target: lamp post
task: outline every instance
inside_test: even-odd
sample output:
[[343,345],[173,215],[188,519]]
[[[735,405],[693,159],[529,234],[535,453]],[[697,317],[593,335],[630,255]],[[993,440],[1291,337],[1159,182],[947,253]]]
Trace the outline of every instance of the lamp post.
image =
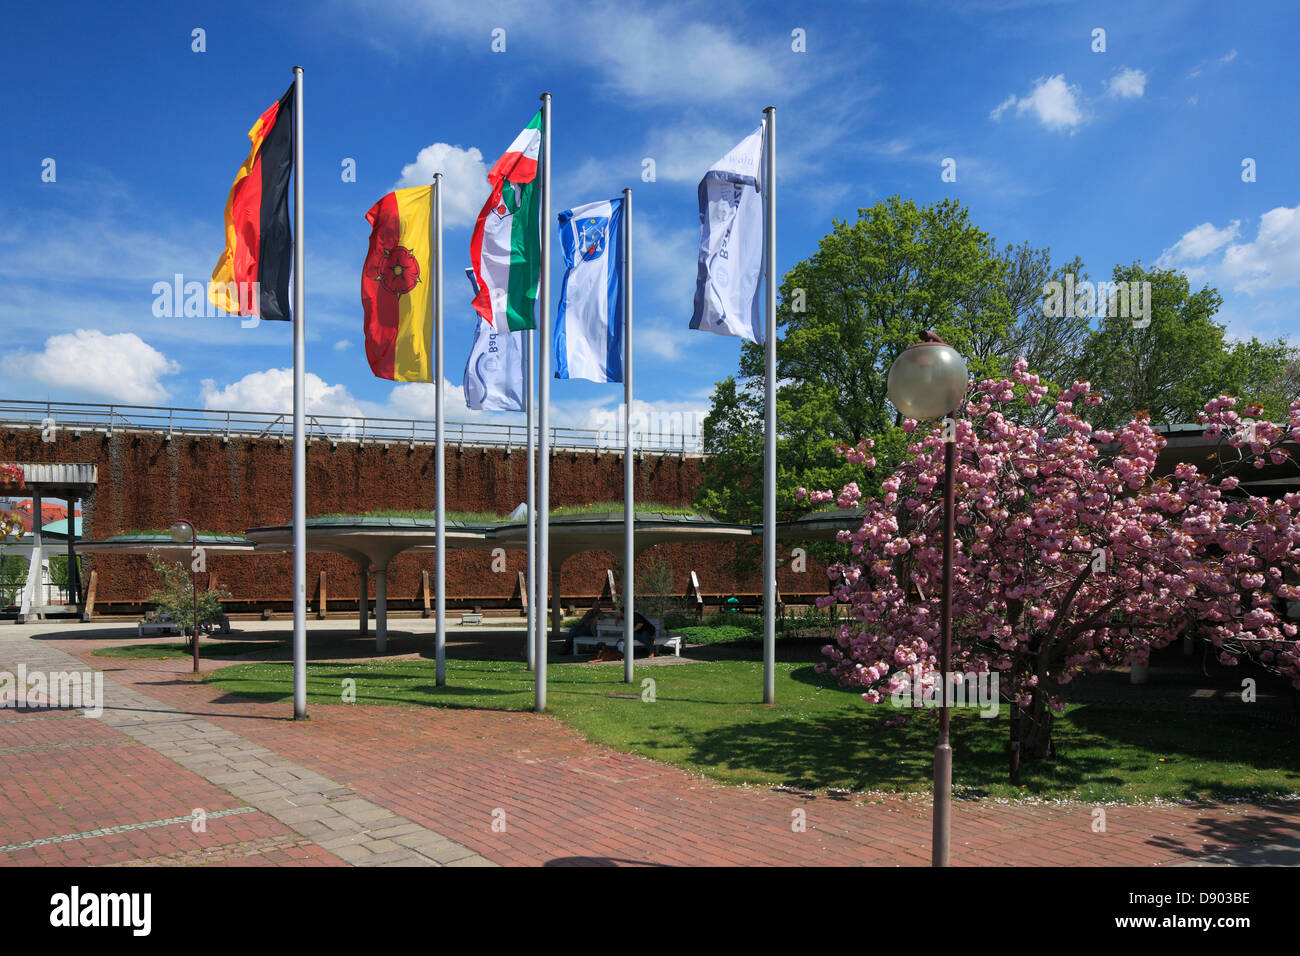
[[[934,763],[934,800],[932,866],[948,866],[951,829],[952,754],[950,743],[950,669],[952,628],[952,556],[954,536],[955,429],[944,428],[944,521],[940,661],[941,683],[940,725]],[[933,332],[924,332],[920,341],[906,348],[891,365],[887,381],[888,397],[895,408],[908,417],[919,420],[945,418],[959,406],[967,391],[968,375],[964,357]]]
[[192,547],[190,564],[194,609],[192,632],[193,672],[198,675],[200,669],[200,658],[199,651],[197,573],[195,569],[195,551],[197,551],[197,533],[193,523],[185,519],[179,519],[170,526],[170,537],[176,544],[184,544],[188,542]]

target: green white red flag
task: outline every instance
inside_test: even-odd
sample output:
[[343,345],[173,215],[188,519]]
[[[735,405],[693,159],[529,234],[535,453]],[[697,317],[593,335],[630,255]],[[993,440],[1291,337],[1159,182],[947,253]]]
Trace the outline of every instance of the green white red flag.
[[541,184],[538,173],[542,139],[542,114],[540,110],[490,170],[489,179],[492,191],[478,217],[471,241],[471,262],[477,289],[473,304],[479,315],[499,331],[514,331],[534,328],[541,265]]

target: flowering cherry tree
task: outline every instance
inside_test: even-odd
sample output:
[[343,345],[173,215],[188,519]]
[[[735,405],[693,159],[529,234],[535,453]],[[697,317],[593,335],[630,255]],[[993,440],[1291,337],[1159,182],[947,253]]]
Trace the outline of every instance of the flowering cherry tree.
[[[1082,380],[1056,395],[1054,426],[1032,427],[1011,421],[1011,402],[1039,405],[1049,391],[1020,359],[1005,380],[983,380],[973,389],[955,424],[956,460],[952,672],[998,672],[1002,698],[1011,704],[1012,739],[1026,758],[1050,755],[1052,716],[1064,708],[1058,685],[1117,664],[1144,664],[1151,652],[1190,630],[1212,641],[1225,665],[1249,656],[1300,686],[1300,640],[1285,614],[1286,600],[1300,600],[1300,588],[1292,584],[1300,561],[1300,493],[1273,500],[1244,493],[1239,481],[1256,469],[1290,460],[1282,441],[1300,439],[1300,401],[1293,403],[1286,427],[1255,419],[1258,408],[1237,409],[1233,397],[1215,398],[1199,417],[1207,437],[1220,439],[1210,473],[1182,463],[1171,476],[1152,474],[1164,440],[1141,415],[1116,432],[1094,429],[1082,415],[1100,400]],[[834,590],[819,604],[848,603],[849,615],[820,665],[875,703],[919,680],[938,679],[943,538],[943,427],[922,433],[911,419],[902,426],[913,438],[906,462],[883,483],[883,496],[863,503],[856,485],[809,494],[813,502],[836,500],[841,508],[865,508],[860,528],[839,533],[853,557],[829,570]],[[874,467],[869,442],[847,452],[850,459]]]

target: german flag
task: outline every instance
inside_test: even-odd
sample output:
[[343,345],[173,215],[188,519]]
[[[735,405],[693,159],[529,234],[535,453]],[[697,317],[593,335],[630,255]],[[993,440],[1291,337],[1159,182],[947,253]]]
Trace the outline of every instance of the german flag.
[[406,382],[432,382],[433,289],[431,275],[434,241],[432,235],[432,185],[392,191],[373,205],[366,217],[372,230],[361,286],[367,359],[375,377]]
[[226,248],[214,270],[208,292],[209,300],[217,307],[229,313],[286,321],[291,319],[288,288],[293,246],[288,207],[288,187],[293,164],[293,86],[260,117],[247,134],[253,146],[235,178],[225,209]]

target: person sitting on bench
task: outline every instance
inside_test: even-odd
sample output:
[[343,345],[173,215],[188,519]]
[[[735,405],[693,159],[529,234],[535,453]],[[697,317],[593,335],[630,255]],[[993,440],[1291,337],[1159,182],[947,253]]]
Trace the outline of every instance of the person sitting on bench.
[[573,638],[581,636],[596,636],[596,626],[602,610],[602,605],[598,601],[580,620],[569,629],[568,636],[565,646],[565,654],[574,654],[574,647]]
[[[654,657],[654,642],[656,630],[653,624],[641,612],[634,612],[633,640],[644,646],[649,657]],[[597,648],[597,654],[593,661],[602,662],[622,660],[621,654],[601,643]]]
[[649,619],[639,612],[634,612],[634,618],[633,639],[647,648],[647,656],[654,657],[656,629]]

